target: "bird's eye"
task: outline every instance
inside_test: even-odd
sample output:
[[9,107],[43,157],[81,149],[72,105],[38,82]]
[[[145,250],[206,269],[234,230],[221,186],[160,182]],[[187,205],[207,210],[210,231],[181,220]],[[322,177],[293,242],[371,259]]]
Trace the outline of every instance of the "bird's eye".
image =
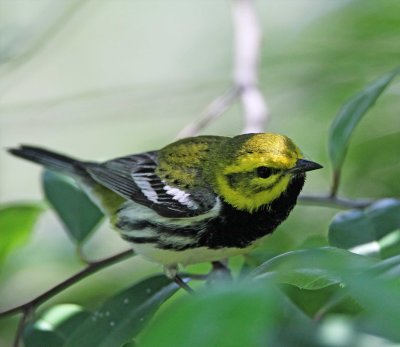
[[264,166],[261,166],[256,169],[258,177],[263,178],[268,178],[273,172],[273,170],[269,168]]

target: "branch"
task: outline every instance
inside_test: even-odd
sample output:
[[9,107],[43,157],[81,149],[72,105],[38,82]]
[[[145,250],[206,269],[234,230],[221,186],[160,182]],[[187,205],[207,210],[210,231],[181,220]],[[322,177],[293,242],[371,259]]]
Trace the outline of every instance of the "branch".
[[28,302],[2,312],[0,312],[0,317],[4,317],[6,316],[15,314],[19,312],[25,312],[33,310],[48,300],[69,287],[83,279],[97,272],[102,269],[110,266],[114,264],[122,261],[134,255],[133,250],[127,250],[113,256],[91,263],[82,270],[74,275],[68,278],[54,287]]
[[24,309],[23,312],[22,316],[19,322],[13,344],[13,347],[19,347],[20,342],[22,337],[25,325],[28,320],[30,315],[32,314],[31,310],[27,308],[28,309]]
[[[26,63],[48,44],[48,43],[65,25],[79,10],[86,1],[76,0],[73,2],[68,3],[68,7],[57,17],[50,24],[41,22],[40,29],[42,33],[37,34],[34,28],[29,30],[29,35],[35,34],[39,37],[31,43],[27,48],[20,53],[9,58],[9,60],[2,64],[0,64],[2,69],[0,72],[1,77]],[[48,26],[42,31],[43,24]]]
[[232,12],[235,36],[234,53],[235,51],[234,64],[234,84],[239,87],[241,91],[240,96],[244,114],[244,126],[243,133],[254,132],[262,132],[268,117],[268,110],[266,102],[258,86],[258,69],[262,36],[262,31],[256,13],[254,0],[233,0]]
[[268,118],[268,108],[265,100],[258,86],[258,66],[262,36],[262,32],[256,15],[256,11],[253,0],[232,0],[232,16],[234,31],[234,53],[233,82],[232,86],[223,94],[219,96],[210,103],[202,113],[199,119],[189,124],[179,132],[178,137],[185,137],[197,135],[203,129],[211,122],[218,118],[223,114],[240,98],[244,114],[244,121],[243,132],[262,132],[265,124]]
[[323,196],[325,195],[318,196],[314,196],[301,195],[299,198],[299,202],[306,204],[319,206],[326,207],[341,208],[346,209],[350,208],[361,209],[366,208],[376,201],[375,200],[367,199],[353,199],[339,198],[335,196]]
[[335,197],[337,194],[339,187],[341,175],[341,170],[339,169],[337,169],[333,171],[333,173],[332,184],[330,194],[331,197]]
[[238,97],[239,95],[239,88],[232,86],[223,94],[219,96],[207,106],[205,110],[202,113],[199,119],[194,121],[190,123],[181,130],[178,134],[177,138],[189,137],[197,134],[203,129],[210,123],[218,118],[229,109]]

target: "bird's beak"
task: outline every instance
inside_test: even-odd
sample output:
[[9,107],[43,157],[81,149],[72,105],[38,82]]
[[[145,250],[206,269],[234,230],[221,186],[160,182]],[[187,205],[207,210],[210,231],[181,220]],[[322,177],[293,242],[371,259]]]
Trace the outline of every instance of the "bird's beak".
[[296,163],[296,166],[289,170],[289,173],[293,174],[307,172],[305,171],[310,171],[319,169],[323,168],[323,166],[315,162],[303,159],[298,159]]

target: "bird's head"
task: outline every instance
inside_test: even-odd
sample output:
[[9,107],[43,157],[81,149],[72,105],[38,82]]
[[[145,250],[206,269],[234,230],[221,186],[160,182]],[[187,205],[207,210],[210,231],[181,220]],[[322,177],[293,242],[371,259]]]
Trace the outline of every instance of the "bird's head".
[[300,149],[287,137],[279,134],[265,133],[240,135],[230,139],[220,148],[219,161],[214,164],[214,177],[215,187],[219,195],[223,197],[226,202],[239,209],[252,212],[273,201],[286,191],[292,178],[297,175],[304,176],[306,171],[322,168],[319,164],[304,159]]

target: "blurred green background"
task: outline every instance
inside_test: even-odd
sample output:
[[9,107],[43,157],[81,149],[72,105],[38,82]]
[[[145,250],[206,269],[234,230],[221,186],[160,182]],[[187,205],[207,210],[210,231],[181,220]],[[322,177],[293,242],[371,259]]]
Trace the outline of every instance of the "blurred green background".
[[[16,1],[0,0],[0,203],[42,200],[39,167],[7,155],[3,149],[23,143],[40,145],[86,159],[100,160],[160,147],[172,141],[180,129],[197,117],[206,106],[230,85],[232,65],[232,30],[230,2],[226,0],[140,0],[86,1],[56,0]],[[271,111],[271,119],[265,130],[289,135],[311,159],[323,164],[325,168],[309,175],[304,194],[325,193],[329,190],[331,176],[327,153],[327,137],[330,123],[343,102],[367,83],[400,64],[400,2],[396,0],[281,0],[259,1],[257,7],[264,34],[260,72],[260,83]],[[400,83],[395,81],[356,129],[345,164],[340,194],[350,197],[400,196],[399,168],[400,128],[399,105]],[[48,211],[40,220],[28,244],[13,253],[0,268],[0,310],[25,301],[49,288],[81,268],[74,249],[53,213]],[[159,266],[137,259],[132,259],[100,273],[66,291],[50,302],[74,302],[91,308],[108,295],[144,276],[161,270]],[[328,223],[337,210],[301,205],[267,242],[262,251],[274,253],[309,244],[324,244]],[[105,223],[84,248],[92,258],[109,255],[127,247]],[[241,131],[241,108],[237,105],[205,130],[204,134],[234,135]],[[0,346],[8,346],[14,333],[16,319],[1,319],[0,324]],[[199,266],[192,271],[204,270],[206,266]]]

